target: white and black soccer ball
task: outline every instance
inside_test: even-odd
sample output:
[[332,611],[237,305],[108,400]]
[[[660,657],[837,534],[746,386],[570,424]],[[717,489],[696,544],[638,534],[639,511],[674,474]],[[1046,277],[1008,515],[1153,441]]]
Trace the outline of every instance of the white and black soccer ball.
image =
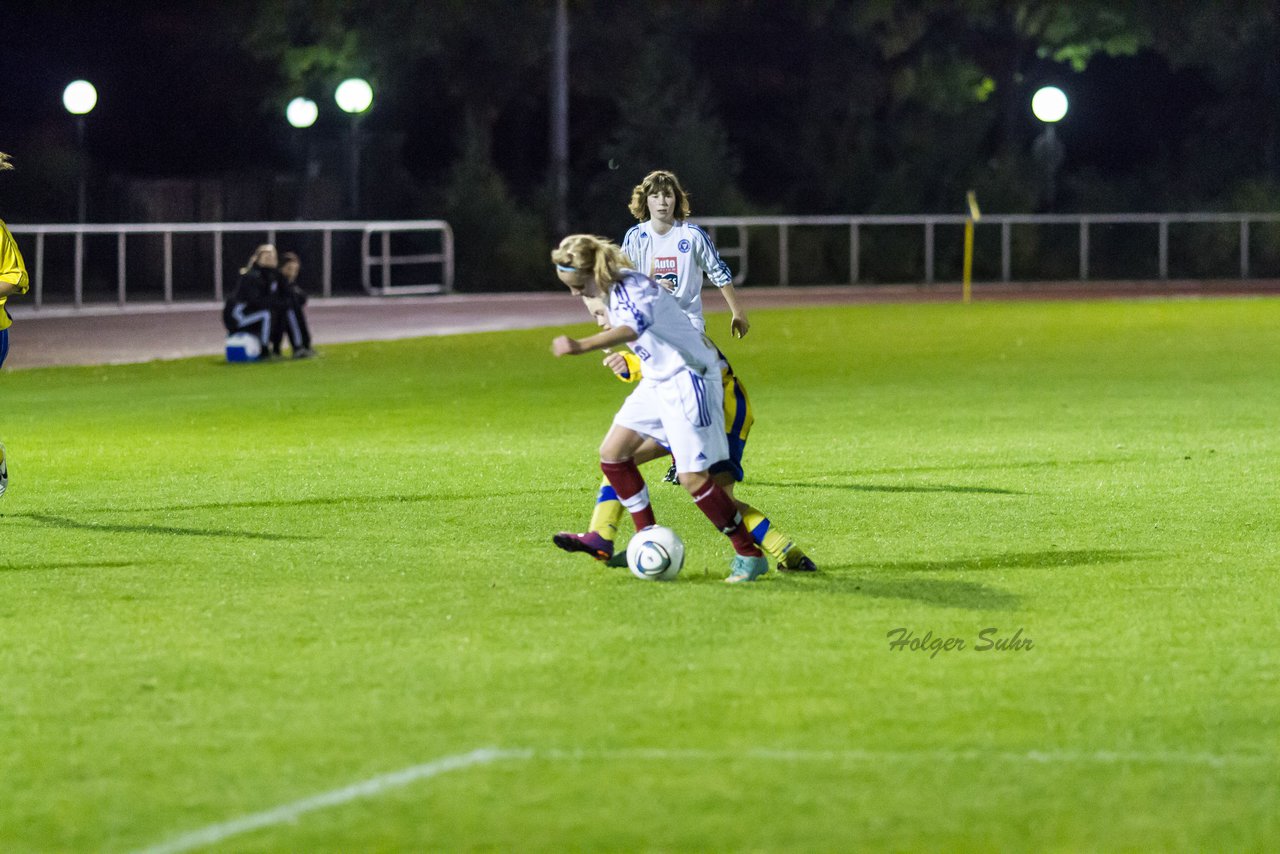
[[672,581],[680,572],[684,563],[685,547],[679,536],[670,528],[655,525],[645,528],[632,537],[627,547],[627,563],[631,573],[642,580]]

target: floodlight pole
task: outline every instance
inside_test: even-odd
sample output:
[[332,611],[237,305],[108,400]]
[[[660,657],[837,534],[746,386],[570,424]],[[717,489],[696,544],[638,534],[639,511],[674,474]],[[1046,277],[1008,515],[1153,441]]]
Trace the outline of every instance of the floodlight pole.
[[86,119],[84,115],[77,115],[75,119],[77,140],[77,151],[79,156],[77,209],[78,223],[82,224],[86,223],[87,211],[87,160],[85,149]]
[[62,100],[65,109],[75,118],[78,165],[77,212],[78,222],[82,224],[86,223],[87,207],[87,159],[85,147],[86,117],[93,109],[97,102],[97,93],[92,84],[84,80],[75,80],[68,84],[63,91]]
[[298,97],[290,101],[285,111],[286,119],[294,129],[293,141],[295,150],[295,158],[303,163],[300,175],[297,203],[297,220],[304,220],[310,181],[315,176],[313,140],[307,130],[314,125],[318,114],[318,108],[314,101],[304,97]]
[[359,123],[361,114],[370,108],[373,98],[372,89],[366,80],[358,78],[351,78],[340,83],[335,93],[335,99],[341,109],[351,115],[350,140],[350,176],[349,198],[353,217],[360,216],[360,150],[361,140]]
[[562,235],[568,231],[568,124],[568,62],[569,30],[567,0],[558,0],[555,14],[552,44],[553,62],[551,86],[551,159],[556,224],[557,234]]
[[311,195],[311,185],[318,173],[319,164],[315,156],[315,144],[308,133],[305,143],[305,155],[302,178],[299,196],[298,213],[298,221],[305,220]]
[[1045,179],[1045,201],[1046,209],[1051,211],[1055,206],[1056,198],[1056,175],[1065,158],[1065,146],[1057,138],[1054,125],[1065,116],[1068,108],[1068,102],[1065,94],[1058,87],[1047,86],[1038,90],[1032,97],[1031,106],[1034,115],[1044,126],[1043,132],[1034,142],[1032,148],[1033,158],[1041,165]]
[[1057,137],[1053,123],[1045,122],[1043,132],[1034,142],[1032,151],[1034,159],[1038,161],[1043,169],[1045,182],[1045,202],[1047,210],[1052,211],[1056,202],[1056,176],[1065,158],[1065,147]]
[[353,217],[359,218],[361,205],[360,192],[360,117],[361,113],[352,113],[350,131],[350,167],[349,172],[350,178],[349,195],[351,208]]

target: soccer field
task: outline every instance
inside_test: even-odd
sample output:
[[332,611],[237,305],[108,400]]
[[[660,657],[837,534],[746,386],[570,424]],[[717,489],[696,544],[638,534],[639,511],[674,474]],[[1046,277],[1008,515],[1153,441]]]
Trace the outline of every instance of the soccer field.
[[599,477],[595,448],[626,391],[593,357],[552,359],[547,346],[559,328],[330,347],[319,360],[231,366],[210,358],[119,367],[26,370],[0,375],[0,437],[10,452],[11,490],[0,502],[0,850],[16,851],[787,850],[1262,850],[1280,848],[1280,548],[1275,487],[1280,464],[1280,300],[888,305],[753,313],[751,335],[731,341],[723,314],[709,320],[751,394],[757,416],[740,491],[805,547],[822,571],[725,586],[731,547],[654,464],[647,472],[659,521],[681,532],[690,557],[674,584],[647,583],[551,546],[554,531],[585,528]]

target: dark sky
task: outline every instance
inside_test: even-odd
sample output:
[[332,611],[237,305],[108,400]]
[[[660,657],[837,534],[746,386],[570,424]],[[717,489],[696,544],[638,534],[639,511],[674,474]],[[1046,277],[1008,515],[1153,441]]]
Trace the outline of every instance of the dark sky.
[[99,103],[87,120],[88,149],[113,171],[155,175],[216,171],[234,164],[249,165],[262,154],[261,136],[268,128],[261,108],[264,91],[273,77],[267,69],[245,60],[237,49],[236,35],[215,22],[235,19],[246,3],[213,3],[200,0],[176,4],[114,3],[26,3],[5,17],[4,51],[0,53],[0,70],[7,112],[17,120],[12,134],[0,131],[0,143],[17,156],[25,145],[74,144],[74,123],[61,104],[64,85],[77,78],[89,79],[98,89]]
[[[12,5],[4,18],[4,50],[0,52],[0,68],[6,111],[14,123],[0,132],[0,147],[21,160],[24,150],[75,146],[74,122],[61,106],[61,92],[68,81],[83,77],[97,85],[100,103],[88,119],[87,148],[94,162],[105,171],[143,176],[211,175],[233,170],[282,168],[289,163],[289,133],[282,116],[269,111],[274,71],[247,58],[237,41],[254,5],[248,0],[192,0],[180,3],[71,3],[55,0]],[[1190,73],[1173,74],[1160,58],[1149,55],[1119,59],[1097,58],[1084,75],[1060,74],[1073,105],[1059,132],[1068,149],[1067,169],[1086,168],[1117,177],[1135,164],[1158,156],[1185,135],[1193,106],[1213,95]],[[375,111],[368,120],[372,129],[391,118]],[[744,176],[766,172],[760,165],[745,164]]]

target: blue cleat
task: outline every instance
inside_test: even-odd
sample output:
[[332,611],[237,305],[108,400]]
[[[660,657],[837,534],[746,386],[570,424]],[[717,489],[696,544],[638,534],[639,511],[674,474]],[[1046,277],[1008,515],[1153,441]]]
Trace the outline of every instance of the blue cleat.
[[732,584],[755,581],[769,571],[769,559],[763,555],[753,556],[735,555],[731,567],[731,573],[724,582]]
[[777,564],[777,569],[781,571],[790,572],[817,572],[817,567],[813,560],[806,555],[797,548],[793,548],[790,552],[788,552],[784,561]]

